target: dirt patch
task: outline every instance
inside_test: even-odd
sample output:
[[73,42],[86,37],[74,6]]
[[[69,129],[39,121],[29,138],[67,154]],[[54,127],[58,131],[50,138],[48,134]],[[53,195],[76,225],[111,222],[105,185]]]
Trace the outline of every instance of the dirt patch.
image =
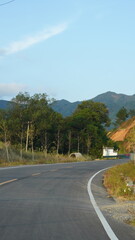
[[110,138],[114,141],[124,141],[128,132],[129,132],[129,130],[135,126],[135,119],[131,124],[127,126],[123,126],[123,128],[118,129],[113,135],[113,132],[110,136]]

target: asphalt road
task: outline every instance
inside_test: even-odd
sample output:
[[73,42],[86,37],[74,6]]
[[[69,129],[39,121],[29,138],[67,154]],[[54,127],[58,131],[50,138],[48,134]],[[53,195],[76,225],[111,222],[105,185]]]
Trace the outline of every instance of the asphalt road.
[[[106,240],[110,239],[103,227],[95,211],[88,195],[87,186],[89,179],[98,171],[107,167],[123,162],[123,160],[110,160],[108,161],[98,161],[66,164],[46,165],[30,166],[0,169],[0,240],[82,240]],[[104,215],[111,228],[117,236],[117,239],[128,240],[135,239],[135,229],[125,224],[115,220]],[[108,201],[106,192],[102,185],[102,174],[100,173],[93,179],[92,186],[92,191],[96,201],[99,205],[107,202]],[[99,193],[97,189],[100,189]],[[113,237],[112,240],[116,240]]]

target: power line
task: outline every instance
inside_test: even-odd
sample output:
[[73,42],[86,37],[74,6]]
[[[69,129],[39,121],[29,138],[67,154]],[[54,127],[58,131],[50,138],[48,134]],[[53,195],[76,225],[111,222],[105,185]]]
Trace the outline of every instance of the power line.
[[10,3],[16,0],[10,0],[10,1],[0,4],[0,6],[2,6]]

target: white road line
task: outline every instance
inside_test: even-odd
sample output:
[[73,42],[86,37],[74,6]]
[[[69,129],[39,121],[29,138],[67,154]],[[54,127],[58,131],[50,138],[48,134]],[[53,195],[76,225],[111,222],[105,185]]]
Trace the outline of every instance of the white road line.
[[111,240],[118,240],[117,236],[115,234],[111,228],[107,221],[100,210],[96,202],[92,193],[91,186],[91,185],[93,178],[101,172],[109,168],[104,168],[106,169],[103,169],[94,174],[90,179],[87,186],[88,193],[92,204],[103,226],[108,236]]
[[33,173],[32,176],[37,176],[41,174],[42,173]]
[[0,183],[0,186],[5,184],[10,183],[18,180],[16,179],[13,179]]

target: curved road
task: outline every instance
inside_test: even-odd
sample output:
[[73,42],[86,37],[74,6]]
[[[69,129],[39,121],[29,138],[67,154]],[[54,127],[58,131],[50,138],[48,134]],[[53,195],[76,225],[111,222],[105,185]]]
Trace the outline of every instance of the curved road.
[[[106,240],[110,239],[103,227],[95,211],[88,195],[87,186],[89,179],[98,171],[107,167],[123,162],[123,160],[110,160],[108,161],[98,161],[77,163],[61,164],[47,165],[29,166],[9,168],[0,168],[0,240],[57,240]],[[135,230],[131,227],[123,223],[119,222],[104,215],[111,228],[118,238],[116,239],[129,240],[135,239]],[[92,191],[96,202],[102,204],[108,201],[113,201],[107,199],[107,195],[102,185],[102,174],[100,173],[92,180]],[[111,240],[115,240],[112,236]]]

